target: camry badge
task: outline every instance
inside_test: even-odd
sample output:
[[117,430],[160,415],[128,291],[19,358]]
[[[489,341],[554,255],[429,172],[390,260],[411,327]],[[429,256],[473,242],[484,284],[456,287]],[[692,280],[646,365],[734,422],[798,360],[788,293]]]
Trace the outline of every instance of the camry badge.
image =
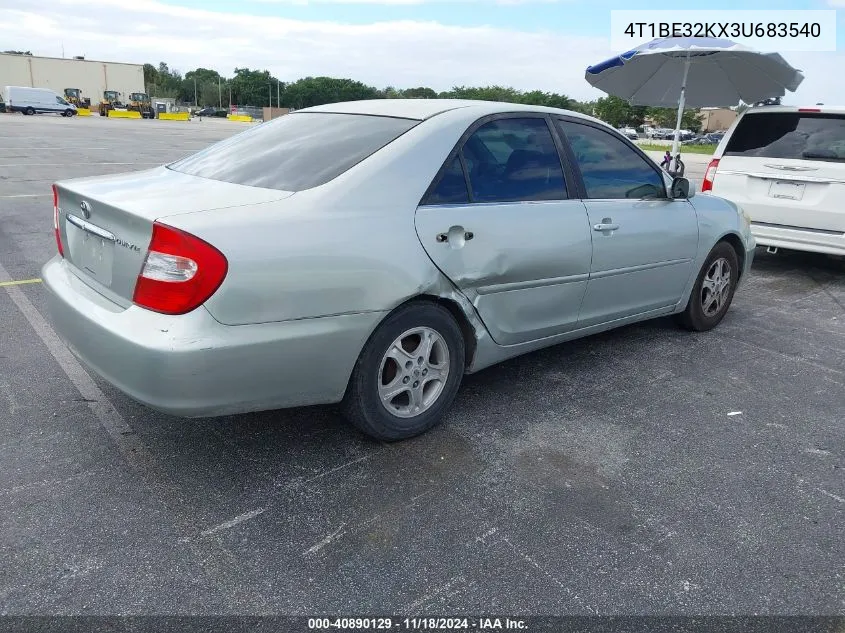
[[85,218],[88,219],[91,217],[91,209],[89,203],[88,203],[84,200],[80,202],[80,208]]

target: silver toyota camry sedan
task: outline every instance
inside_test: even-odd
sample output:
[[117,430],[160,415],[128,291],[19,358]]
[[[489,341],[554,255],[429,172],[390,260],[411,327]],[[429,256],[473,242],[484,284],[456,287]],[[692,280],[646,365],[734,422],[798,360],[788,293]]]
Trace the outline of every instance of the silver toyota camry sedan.
[[211,416],[306,405],[341,403],[345,416],[367,435],[393,441],[423,433],[443,418],[457,394],[463,375],[533,350],[653,317],[674,314],[681,325],[696,331],[710,330],[723,319],[739,283],[751,266],[755,244],[745,214],[736,205],[714,196],[693,197],[686,179],[672,179],[618,131],[593,118],[558,109],[489,102],[441,100],[378,100],[331,104],[302,110],[250,129],[177,162],[146,171],[64,181],[54,184],[54,225],[58,254],[43,267],[55,329],[87,367],[130,396],[158,410],[184,417]]

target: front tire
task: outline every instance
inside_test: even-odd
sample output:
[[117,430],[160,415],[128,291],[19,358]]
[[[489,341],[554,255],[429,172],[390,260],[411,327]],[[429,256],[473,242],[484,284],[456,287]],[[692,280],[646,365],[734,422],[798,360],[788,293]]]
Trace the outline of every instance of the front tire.
[[685,311],[678,315],[678,320],[681,326],[692,331],[708,331],[720,323],[729,308],[733,298],[739,277],[739,266],[737,254],[731,245],[726,242],[719,242],[712,249],[700,271]]
[[454,400],[462,379],[465,364],[465,347],[462,333],[455,319],[446,308],[431,302],[414,302],[399,308],[380,325],[365,345],[354,369],[342,406],[345,417],[364,433],[378,440],[393,441],[414,437],[428,430],[440,422]]

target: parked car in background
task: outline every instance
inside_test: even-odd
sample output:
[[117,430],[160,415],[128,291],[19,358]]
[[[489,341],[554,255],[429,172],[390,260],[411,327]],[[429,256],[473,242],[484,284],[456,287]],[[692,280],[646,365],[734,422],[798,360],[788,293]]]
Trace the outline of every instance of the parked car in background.
[[455,100],[387,99],[322,105],[277,118],[171,164],[146,171],[64,181],[54,184],[54,225],[58,254],[41,270],[55,329],[79,358],[116,388],[159,410],[182,416],[220,415],[303,405],[341,403],[346,417],[365,433],[384,441],[420,434],[443,419],[465,375],[529,351],[654,317],[673,315],[689,330],[708,331],[722,320],[754,257],[754,241],[738,206],[714,196],[689,197],[689,181],[669,177],[639,147],[599,120],[564,110],[515,104]]
[[630,127],[623,127],[619,128],[619,132],[629,139],[632,140],[638,140],[639,136],[635,128]]
[[724,135],[717,133],[711,133],[697,136],[683,142],[684,145],[717,145],[722,139]]
[[750,108],[741,114],[719,144],[705,173],[702,190],[727,198],[741,205],[750,216],[752,230],[758,243],[765,246],[840,255],[845,255],[845,125],[845,106],[764,106]]
[[48,89],[14,86],[5,86],[3,93],[7,109],[11,112],[20,112],[26,115],[33,115],[37,113],[56,113],[66,117],[77,115],[77,108],[53,91]]
[[205,107],[195,112],[195,116],[200,116],[200,117],[204,116],[208,117],[211,116],[215,116],[218,108],[212,107]]

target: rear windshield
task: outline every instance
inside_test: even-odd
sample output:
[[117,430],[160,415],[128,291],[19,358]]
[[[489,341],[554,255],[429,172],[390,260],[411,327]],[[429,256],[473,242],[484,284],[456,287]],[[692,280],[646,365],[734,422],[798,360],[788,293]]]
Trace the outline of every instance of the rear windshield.
[[845,115],[834,114],[773,112],[769,113],[748,114],[741,119],[726,146],[725,155],[785,159],[803,159],[841,161],[845,160]]
[[196,176],[243,185],[290,191],[299,191],[325,184],[389,143],[416,125],[420,121],[390,117],[325,113],[293,113],[276,119],[213,145],[198,153],[167,166],[173,170]]

